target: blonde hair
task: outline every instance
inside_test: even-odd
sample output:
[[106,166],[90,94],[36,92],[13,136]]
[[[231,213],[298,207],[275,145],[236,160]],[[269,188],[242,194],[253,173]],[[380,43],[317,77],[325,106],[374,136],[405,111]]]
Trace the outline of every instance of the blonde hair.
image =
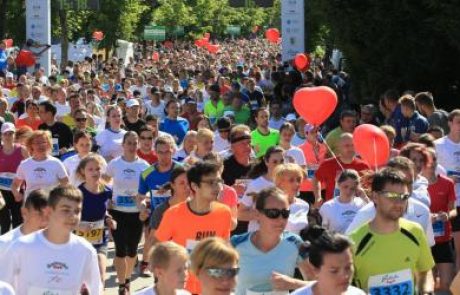
[[[91,153],[82,159],[77,167],[76,171],[76,175],[78,179],[84,182],[85,180],[84,170],[88,164],[88,163],[93,162],[94,162],[98,163],[101,168],[102,168],[104,164],[104,160],[100,155],[92,153]],[[99,181],[102,183],[102,180]]]
[[202,128],[197,131],[197,141],[199,141],[209,139],[214,139],[214,134],[210,129],[204,128]]
[[380,125],[380,129],[388,136],[386,137],[390,137],[395,138],[396,136],[396,132],[394,128],[395,127],[393,127],[389,125],[382,125],[381,127]]
[[411,108],[413,110],[415,110],[416,105],[415,104],[415,98],[410,95],[404,95],[399,99],[399,103],[403,106],[405,106]]
[[169,264],[173,257],[180,257],[185,259],[183,260],[188,260],[188,255],[187,250],[183,247],[171,241],[166,242],[158,243],[150,250],[150,265],[152,269],[157,268],[165,269],[168,268]]
[[52,147],[52,136],[50,132],[51,131],[39,130],[35,130],[37,131],[33,131],[26,141],[26,147],[30,154],[32,154],[33,150],[33,141],[38,138],[42,137],[46,139],[49,145],[49,147],[50,151]]
[[205,268],[212,267],[218,267],[226,264],[239,262],[239,255],[237,251],[223,239],[216,237],[205,239],[199,242],[194,249],[191,255],[191,272],[197,276],[200,270]]
[[304,172],[302,168],[297,164],[291,163],[285,163],[287,164],[282,164],[277,166],[273,172],[273,179],[276,186],[280,185],[281,179],[281,178],[287,174],[294,174],[302,178],[304,178]]

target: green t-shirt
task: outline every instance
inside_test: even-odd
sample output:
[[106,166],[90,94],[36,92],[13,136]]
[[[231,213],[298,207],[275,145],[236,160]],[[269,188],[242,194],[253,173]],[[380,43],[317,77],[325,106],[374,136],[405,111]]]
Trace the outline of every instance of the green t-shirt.
[[212,125],[216,123],[217,119],[221,118],[223,116],[224,110],[224,106],[223,102],[220,99],[215,107],[211,100],[207,101],[204,107],[204,113],[209,119]]
[[338,143],[340,139],[340,137],[344,132],[340,126],[330,131],[327,135],[325,139],[326,142],[333,152],[337,155],[339,151],[338,150]]
[[415,273],[427,271],[433,268],[435,264],[423,230],[419,224],[403,219],[399,219],[400,230],[390,234],[377,234],[371,231],[368,223],[359,228],[350,234],[350,237],[354,243],[353,249],[354,253],[354,264],[355,268],[354,279],[354,284],[358,287],[372,294],[413,294],[416,289],[415,278]]
[[239,111],[236,111],[232,106],[228,106],[224,108],[224,112],[227,111],[231,111],[234,113],[235,117],[235,123],[238,124],[248,124],[249,120],[251,116],[251,113],[248,107],[243,105]]
[[265,155],[266,151],[272,146],[274,146],[278,144],[280,139],[279,131],[274,129],[269,128],[269,133],[265,135],[263,134],[256,128],[256,129],[251,132],[251,144],[253,147],[255,151],[258,158]]

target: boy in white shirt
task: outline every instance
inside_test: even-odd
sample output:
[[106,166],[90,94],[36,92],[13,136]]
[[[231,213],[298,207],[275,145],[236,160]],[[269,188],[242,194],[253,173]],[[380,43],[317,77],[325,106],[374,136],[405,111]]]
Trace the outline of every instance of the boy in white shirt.
[[96,250],[86,240],[73,234],[72,233],[80,222],[83,197],[81,191],[71,185],[57,186],[50,192],[47,211],[49,219],[48,227],[44,231],[39,231],[17,239],[11,246],[6,254],[8,258],[5,268],[5,272],[0,279],[12,285],[18,295],[35,294],[77,294],[84,288],[91,294],[102,294],[102,283],[99,272]]

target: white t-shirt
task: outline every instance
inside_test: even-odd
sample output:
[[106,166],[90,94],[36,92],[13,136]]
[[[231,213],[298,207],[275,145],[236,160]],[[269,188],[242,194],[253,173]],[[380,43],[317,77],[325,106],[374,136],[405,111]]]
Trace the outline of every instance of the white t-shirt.
[[[253,197],[248,195],[250,193],[256,193],[266,188],[273,187],[274,183],[268,180],[263,176],[261,176],[249,182],[246,189],[244,196],[241,198],[240,203],[249,208],[253,208],[255,204],[254,205],[254,201]],[[256,220],[251,220],[249,223],[248,227],[248,231],[250,232],[255,231],[259,228],[259,226]]]
[[[153,286],[151,286],[135,292],[134,295],[156,295],[156,294],[155,290]],[[177,289],[175,293],[177,295],[190,295],[190,293],[186,290]]]
[[[313,281],[312,283],[306,286],[295,290],[291,295],[314,295],[313,292],[313,288],[316,283],[316,281]],[[365,295],[366,293],[360,289],[357,288],[353,286],[349,286],[346,291],[346,292],[341,294],[346,295]]]
[[295,163],[301,166],[302,166],[306,165],[306,161],[305,156],[302,150],[299,148],[295,146],[291,146],[291,148],[287,150],[285,150],[284,155],[284,156],[287,160],[288,163]]
[[[411,197],[410,197],[408,201],[408,207],[406,212],[403,218],[418,223],[423,228],[429,245],[431,246],[435,245],[434,235],[433,230],[430,211],[428,207],[419,201]],[[374,219],[376,214],[376,210],[373,202],[370,202],[359,210],[352,222],[348,227],[345,233],[348,235],[366,223],[370,222]]]
[[[440,165],[445,168],[447,172],[447,176],[457,176],[457,179],[460,179],[460,143],[456,143],[451,140],[448,136],[446,136],[439,139],[434,142],[437,156],[437,160]],[[460,207],[460,181],[455,182],[455,191],[457,199],[456,204],[457,207]]]
[[286,122],[286,119],[283,117],[277,120],[274,119],[276,118],[271,117],[269,120],[269,128],[275,129],[278,130],[281,128],[282,124]]
[[216,152],[221,152],[225,150],[230,149],[230,142],[227,140],[222,138],[217,130],[214,135],[214,146],[213,150]]
[[141,97],[145,97],[147,94],[147,85],[137,86],[139,85],[132,85],[131,87],[130,85],[129,91],[132,93],[137,90],[138,91],[141,93]]
[[122,157],[118,157],[109,162],[106,171],[107,175],[113,178],[113,195],[112,199],[113,203],[113,209],[124,212],[140,212],[136,205],[134,198],[137,194],[141,173],[147,169],[149,165],[145,160],[138,158],[132,162],[127,162]]
[[60,104],[59,102],[55,102],[55,106],[57,111],[56,114],[57,117],[59,118],[65,116],[65,115],[70,113],[71,111],[69,104],[67,102],[64,104]]
[[45,191],[49,191],[56,186],[59,185],[59,180],[68,177],[64,166],[61,161],[49,155],[45,160],[37,161],[30,157],[22,161],[18,167],[17,172],[17,178],[26,181],[26,190],[24,195],[26,199],[31,191],[38,189],[44,189]]
[[7,256],[5,255],[8,249],[15,240],[23,236],[21,229],[20,231],[21,226],[19,226],[12,230],[11,230],[0,237],[0,265],[5,265],[3,264],[6,263]]
[[107,159],[108,158],[114,159],[115,158],[122,155],[123,151],[122,144],[123,138],[127,131],[121,128],[119,132],[115,132],[110,129],[106,129],[101,132],[95,137],[97,143],[100,148],[99,151],[100,155]]
[[15,295],[15,293],[11,285],[7,284],[8,283],[2,282],[0,280],[0,295]]
[[164,101],[160,100],[159,104],[157,106],[153,106],[151,102],[151,101],[145,104],[146,111],[148,115],[153,115],[157,116],[160,120],[164,118],[166,115],[164,111],[165,111],[165,105]]
[[5,271],[0,279],[12,285],[18,294],[79,294],[82,285],[85,284],[90,294],[100,294],[102,287],[98,266],[98,261],[96,251],[86,240],[73,234],[70,235],[70,240],[64,244],[56,244],[52,243],[44,236],[43,231],[40,231],[24,236],[18,239],[12,244],[7,253],[9,258],[5,267]]
[[[73,186],[78,187],[83,181],[80,180],[76,175],[76,170],[78,166],[82,159],[78,154],[75,155],[65,159],[63,163],[69,176],[69,181]],[[107,165],[106,161],[102,158],[103,162],[103,164],[101,168],[101,173],[105,173]]]
[[308,226],[308,220],[309,204],[305,201],[295,197],[295,201],[290,206],[290,213],[287,224],[285,230],[297,234],[299,234],[301,230]]
[[324,203],[321,207],[319,211],[322,218],[322,225],[327,229],[341,233],[345,233],[346,230],[353,220],[358,211],[366,204],[362,199],[358,197],[354,197],[349,203],[344,203],[340,202],[338,196]]

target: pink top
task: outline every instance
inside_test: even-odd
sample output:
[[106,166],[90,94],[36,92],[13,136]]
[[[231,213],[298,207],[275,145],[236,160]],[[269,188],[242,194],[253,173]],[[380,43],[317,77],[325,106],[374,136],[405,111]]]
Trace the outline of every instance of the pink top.
[[3,148],[0,148],[0,172],[7,172],[16,173],[18,167],[21,162],[24,158],[23,158],[20,145],[15,145],[13,153],[9,155],[7,155],[3,152]]
[[220,202],[232,208],[237,206],[238,200],[237,194],[234,188],[231,187],[227,185],[224,185],[223,188],[222,194],[219,200],[219,202]]

